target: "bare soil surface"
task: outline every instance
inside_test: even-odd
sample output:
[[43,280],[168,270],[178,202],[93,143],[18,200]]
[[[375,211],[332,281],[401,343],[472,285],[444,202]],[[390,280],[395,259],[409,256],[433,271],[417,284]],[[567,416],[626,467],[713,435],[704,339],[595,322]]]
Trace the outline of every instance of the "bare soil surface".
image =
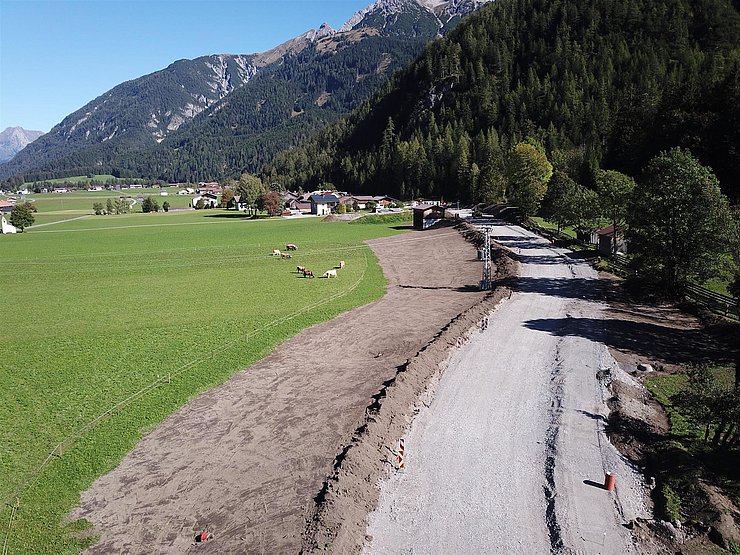
[[[330,496],[326,478],[335,475],[357,432],[367,422],[373,406],[402,369],[454,319],[487,297],[476,289],[482,268],[474,249],[455,229],[443,228],[371,241],[370,245],[379,258],[389,282],[386,295],[380,300],[299,333],[263,360],[234,376],[230,381],[192,401],[145,437],[114,471],[100,478],[82,497],[80,507],[72,516],[90,519],[101,539],[88,553],[240,553],[298,553],[304,541],[313,544],[311,526],[322,520],[315,514]],[[216,536],[203,544],[192,544],[195,534],[206,529]],[[354,520],[364,523],[364,501],[355,506]],[[416,400],[410,397],[399,404],[399,410],[405,410]],[[374,484],[371,469],[364,478]],[[338,517],[328,510],[329,519]]]
[[734,351],[731,344],[738,339],[720,326],[708,329],[698,317],[688,313],[671,303],[658,304],[638,301],[631,298],[621,279],[605,273],[601,273],[602,294],[608,303],[608,330],[605,341],[624,370],[628,372],[634,371],[639,363],[650,363],[655,370],[671,372],[690,362],[713,361],[731,359]]

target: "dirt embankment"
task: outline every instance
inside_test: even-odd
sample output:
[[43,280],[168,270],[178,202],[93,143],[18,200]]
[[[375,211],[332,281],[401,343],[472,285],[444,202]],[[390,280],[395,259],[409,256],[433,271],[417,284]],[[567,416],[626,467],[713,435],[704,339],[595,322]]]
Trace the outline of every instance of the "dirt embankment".
[[[348,524],[363,522],[375,482],[374,474],[397,437],[395,426],[406,422],[417,393],[424,390],[424,372],[436,372],[452,342],[479,317],[469,310],[487,297],[476,288],[482,271],[474,248],[453,228],[441,228],[370,241],[388,280],[387,294],[379,300],[297,334],[268,356],[223,384],[193,400],[145,437],[114,471],[100,478],[82,497],[80,507],[73,516],[90,519],[101,539],[89,553],[138,553],[179,554],[189,552],[229,554],[296,553],[303,547],[347,537],[344,528],[336,527],[330,540],[306,532],[306,522],[327,523],[326,529],[342,519],[335,509],[352,508],[345,516]],[[360,448],[363,426],[374,430],[375,458],[368,466],[353,466]],[[194,534],[203,530],[214,532],[215,540],[192,547]],[[404,392],[395,406],[386,401],[390,389]],[[364,523],[353,530],[351,538],[364,535]],[[381,419],[392,424],[390,431],[380,431]],[[421,374],[410,380],[417,368]]]
[[[681,310],[674,305],[641,303],[631,299],[620,279],[606,274],[602,276],[605,295],[609,305],[606,342],[622,370],[606,377],[611,393],[608,433],[611,441],[629,460],[643,468],[653,491],[656,520],[631,522],[634,535],[640,540],[643,550],[648,553],[697,555],[715,551],[718,545],[728,547],[731,540],[740,541],[740,511],[719,489],[699,477],[707,473],[697,459],[671,441],[669,417],[643,384],[648,377],[671,374],[681,369],[683,364],[725,360],[732,357],[737,344],[737,330],[721,324],[708,326],[698,318]],[[664,522],[667,499],[663,488],[678,477],[685,480],[681,493],[684,522]],[[649,364],[656,370],[646,373],[638,370],[638,364]]]
[[[380,479],[397,466],[397,443],[422,404],[429,406],[435,385],[445,368],[451,351],[502,299],[512,294],[507,284],[517,271],[517,265],[502,249],[496,248],[493,255],[495,267],[494,287],[484,300],[455,317],[426,345],[412,358],[397,368],[395,375],[385,382],[365,411],[365,417],[355,430],[351,440],[335,458],[333,472],[324,483],[304,534],[302,553],[316,553],[329,551],[345,554],[360,552],[365,541],[366,517],[376,506],[380,492],[377,485]],[[466,225],[459,228],[467,239],[478,246],[481,242],[480,234]]]

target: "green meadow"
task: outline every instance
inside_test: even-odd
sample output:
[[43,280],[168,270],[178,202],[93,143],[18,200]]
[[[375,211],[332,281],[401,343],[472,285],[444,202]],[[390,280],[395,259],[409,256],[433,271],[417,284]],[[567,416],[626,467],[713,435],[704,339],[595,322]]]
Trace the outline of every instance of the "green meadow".
[[[68,523],[64,517],[79,502],[79,495],[97,477],[114,468],[140,437],[183,404],[258,360],[298,331],[382,296],[385,283],[381,268],[363,240],[400,233],[389,224],[353,225],[310,218],[294,220],[252,220],[232,212],[209,210],[196,212],[95,216],[33,229],[14,236],[0,236],[0,289],[3,294],[3,323],[0,339],[0,516],[0,545],[7,541],[8,553],[76,553],[90,542],[75,535],[87,525],[81,522]],[[318,274],[338,264],[340,259],[348,263],[337,279],[304,279],[295,272],[296,264],[308,267]],[[290,261],[270,256],[273,249],[290,242],[300,246]]]
[[[84,214],[93,214],[93,204],[99,202],[105,206],[108,199],[116,200],[121,197],[131,197],[135,199],[140,196],[151,196],[161,206],[167,200],[172,208],[186,208],[191,201],[193,195],[176,195],[177,188],[170,188],[165,189],[155,188],[133,189],[123,189],[119,191],[106,190],[100,191],[73,191],[66,193],[41,193],[28,195],[24,198],[35,206],[38,214],[47,214],[64,215],[68,217],[72,217]],[[134,212],[141,212],[141,205],[133,207]],[[162,190],[167,192],[168,196],[159,196]]]

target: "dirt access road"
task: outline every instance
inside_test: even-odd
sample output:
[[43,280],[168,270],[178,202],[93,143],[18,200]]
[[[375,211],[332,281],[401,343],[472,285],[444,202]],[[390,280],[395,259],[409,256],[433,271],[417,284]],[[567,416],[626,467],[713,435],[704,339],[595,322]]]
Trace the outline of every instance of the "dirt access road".
[[[88,518],[102,538],[88,553],[235,553],[299,553],[307,517],[326,477],[332,473],[334,458],[363,418],[372,397],[408,358],[424,347],[449,320],[481,300],[484,295],[475,289],[482,271],[473,247],[454,229],[444,228],[422,232],[414,232],[370,242],[389,281],[387,293],[382,299],[300,333],[263,360],[240,373],[225,384],[195,399],[146,436],[113,472],[99,479],[82,497],[81,506],[73,516]],[[216,540],[191,547],[196,531],[213,531]]]
[[[472,340],[454,354],[429,407],[422,409],[406,437],[406,472],[392,475],[382,486],[378,508],[370,517],[366,554],[537,553],[625,554],[638,551],[623,524],[637,517],[647,518],[641,477],[631,470],[607,439],[603,429],[608,411],[605,400],[610,396],[599,377],[601,369],[617,367],[602,341],[605,324],[596,273],[588,265],[570,258],[544,240],[516,226],[495,226],[495,239],[518,256],[522,269],[513,294],[493,311],[486,331],[473,334]],[[601,488],[606,470],[619,474],[615,494]]]

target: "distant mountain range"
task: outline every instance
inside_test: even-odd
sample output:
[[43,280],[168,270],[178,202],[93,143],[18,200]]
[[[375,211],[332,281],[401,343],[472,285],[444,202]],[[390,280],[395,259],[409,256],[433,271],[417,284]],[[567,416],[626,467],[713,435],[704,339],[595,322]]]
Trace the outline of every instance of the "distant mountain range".
[[29,180],[105,171],[119,175],[158,178],[170,181],[193,181],[235,176],[244,171],[255,171],[278,151],[297,142],[349,112],[379,89],[395,70],[411,62],[427,42],[451,30],[464,16],[491,0],[379,0],[352,16],[338,31],[325,24],[268,51],[249,55],[214,55],[174,62],[168,68],[118,85],[65,118],[47,134],[0,167],[0,178],[23,175]]
[[27,130],[21,127],[9,127],[0,133],[0,163],[6,162],[12,158],[27,145],[37,139],[44,134],[42,131]]

